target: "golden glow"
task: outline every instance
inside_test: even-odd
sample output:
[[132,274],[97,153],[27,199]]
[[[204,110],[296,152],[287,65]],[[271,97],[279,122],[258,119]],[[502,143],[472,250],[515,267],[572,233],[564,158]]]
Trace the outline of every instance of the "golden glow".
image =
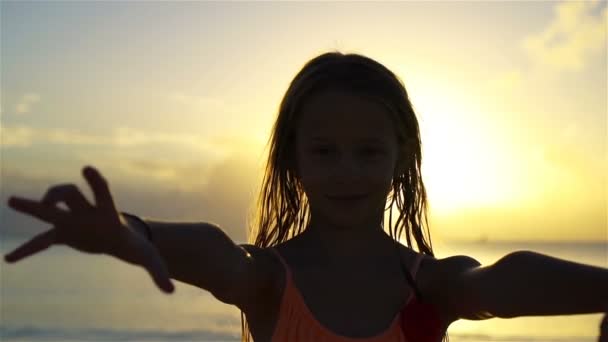
[[[405,84],[420,123],[422,143],[422,175],[427,189],[430,213],[440,234],[461,240],[486,235],[491,239],[606,239],[605,79],[604,30],[608,9],[600,2],[530,4],[485,6],[484,16],[478,16],[473,4],[388,4],[381,6],[337,4],[302,5],[297,18],[288,16],[294,8],[252,6],[246,11],[233,11],[232,5],[209,12],[202,3],[185,12],[177,5],[175,20],[165,27],[166,9],[151,4],[139,25],[130,25],[119,16],[108,16],[106,21],[83,22],[84,30],[63,32],[64,11],[57,11],[45,23],[46,30],[56,38],[52,50],[31,50],[40,44],[8,44],[16,49],[4,61],[11,66],[6,84],[24,84],[6,90],[2,102],[2,153],[7,161],[3,180],[19,193],[32,183],[27,178],[68,181],[78,176],[81,165],[92,164],[102,169],[119,189],[119,182],[150,191],[149,198],[164,198],[172,189],[193,196],[195,203],[210,193],[208,186],[215,186],[213,195],[229,199],[223,217],[235,217],[233,203],[245,203],[249,196],[243,183],[259,181],[268,150],[266,145],[281,100],[294,76],[309,59],[329,50],[360,53],[378,61],[397,74]],[[182,217],[210,217],[221,210],[205,211],[195,204],[186,211],[180,202],[166,204]],[[16,31],[9,37],[38,36],[39,26],[7,23],[6,31]],[[36,10],[15,4],[6,8],[23,14],[25,23]],[[70,63],[52,64],[57,51],[70,51]],[[452,29],[450,36],[425,19],[430,15]],[[73,48],[74,34],[91,43],[84,49]],[[290,18],[285,30],[264,24]],[[43,65],[18,56],[39,56],[50,63]],[[129,4],[124,10],[136,15],[142,8]],[[208,13],[232,20],[203,20]],[[202,21],[217,24],[211,35]],[[122,36],[121,42],[139,42],[134,45],[110,44]],[[373,31],[359,22],[377,22]],[[265,15],[242,17],[246,13],[261,13]],[[523,22],[518,11],[529,14]],[[50,163],[43,155],[62,162]]]
[[431,205],[438,214],[445,214],[464,207],[495,207],[507,205],[516,200],[520,200],[526,196],[527,184],[517,177],[517,169],[513,167],[514,163],[508,158],[512,154],[497,142],[481,120],[471,121],[471,115],[465,112],[462,105],[444,94],[438,95],[445,100],[440,102],[436,101],[437,93],[430,96],[419,96],[416,100],[418,110],[420,114],[423,155],[422,172]]

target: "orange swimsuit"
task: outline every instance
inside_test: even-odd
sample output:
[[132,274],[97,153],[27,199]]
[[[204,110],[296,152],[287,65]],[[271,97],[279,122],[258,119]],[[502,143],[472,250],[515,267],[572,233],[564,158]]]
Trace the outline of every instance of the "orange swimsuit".
[[[288,265],[275,248],[270,249],[276,254],[286,270],[286,279],[281,301],[279,315],[271,342],[387,342],[439,342],[443,336],[440,320],[432,305],[424,303],[418,300],[412,291],[404,306],[393,320],[389,328],[377,335],[365,338],[355,338],[340,335],[331,331],[320,323],[309,310],[301,294],[295,285]],[[413,279],[424,255],[418,254],[410,270]]]

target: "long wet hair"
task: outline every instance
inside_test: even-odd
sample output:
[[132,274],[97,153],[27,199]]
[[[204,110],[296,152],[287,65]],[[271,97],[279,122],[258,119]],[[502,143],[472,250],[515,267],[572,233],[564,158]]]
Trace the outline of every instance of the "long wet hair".
[[[297,74],[290,84],[280,104],[278,115],[268,142],[270,147],[261,187],[249,233],[249,242],[261,248],[275,246],[296,236],[303,232],[311,218],[310,208],[303,187],[298,178],[296,167],[295,140],[296,123],[304,103],[313,95],[327,89],[342,90],[380,102],[389,110],[398,138],[399,154],[390,192],[387,198],[389,217],[388,232],[397,244],[405,234],[406,246],[413,248],[412,239],[416,244],[416,250],[421,253],[434,256],[428,228],[427,209],[427,197],[421,174],[421,141],[418,121],[404,85],[400,78],[380,63],[363,55],[352,53],[345,54],[337,51],[322,54],[308,61]],[[241,312],[242,341],[250,342],[252,338],[243,312]],[[419,297],[420,293],[407,269],[406,278]],[[394,226],[392,222],[393,209],[396,205],[398,216]]]

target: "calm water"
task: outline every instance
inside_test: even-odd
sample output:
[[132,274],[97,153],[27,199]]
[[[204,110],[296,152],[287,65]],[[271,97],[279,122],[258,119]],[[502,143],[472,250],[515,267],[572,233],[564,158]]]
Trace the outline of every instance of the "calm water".
[[[205,291],[176,281],[176,292],[172,295],[164,295],[155,286],[149,276],[143,269],[129,265],[111,257],[83,254],[66,247],[55,246],[49,250],[13,265],[1,263],[0,341],[236,341],[240,335],[240,312],[234,307],[221,303]],[[601,314],[547,317],[530,317],[510,319],[494,319],[483,321],[458,321],[451,326],[449,331],[452,342],[512,341],[596,341]],[[455,243],[448,245],[434,245],[438,257],[459,254],[471,255],[485,264],[491,263],[512,250],[532,250],[565,259],[608,268],[608,247],[603,243],[589,244],[472,244]],[[2,256],[25,240],[3,239],[0,245]]]

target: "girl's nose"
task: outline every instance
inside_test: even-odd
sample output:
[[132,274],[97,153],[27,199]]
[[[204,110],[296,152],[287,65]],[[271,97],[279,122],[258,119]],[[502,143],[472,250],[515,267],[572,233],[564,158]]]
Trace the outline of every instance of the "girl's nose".
[[363,173],[363,167],[361,163],[352,155],[343,154],[337,157],[334,165],[332,175],[335,180],[344,182],[358,180],[362,177]]

